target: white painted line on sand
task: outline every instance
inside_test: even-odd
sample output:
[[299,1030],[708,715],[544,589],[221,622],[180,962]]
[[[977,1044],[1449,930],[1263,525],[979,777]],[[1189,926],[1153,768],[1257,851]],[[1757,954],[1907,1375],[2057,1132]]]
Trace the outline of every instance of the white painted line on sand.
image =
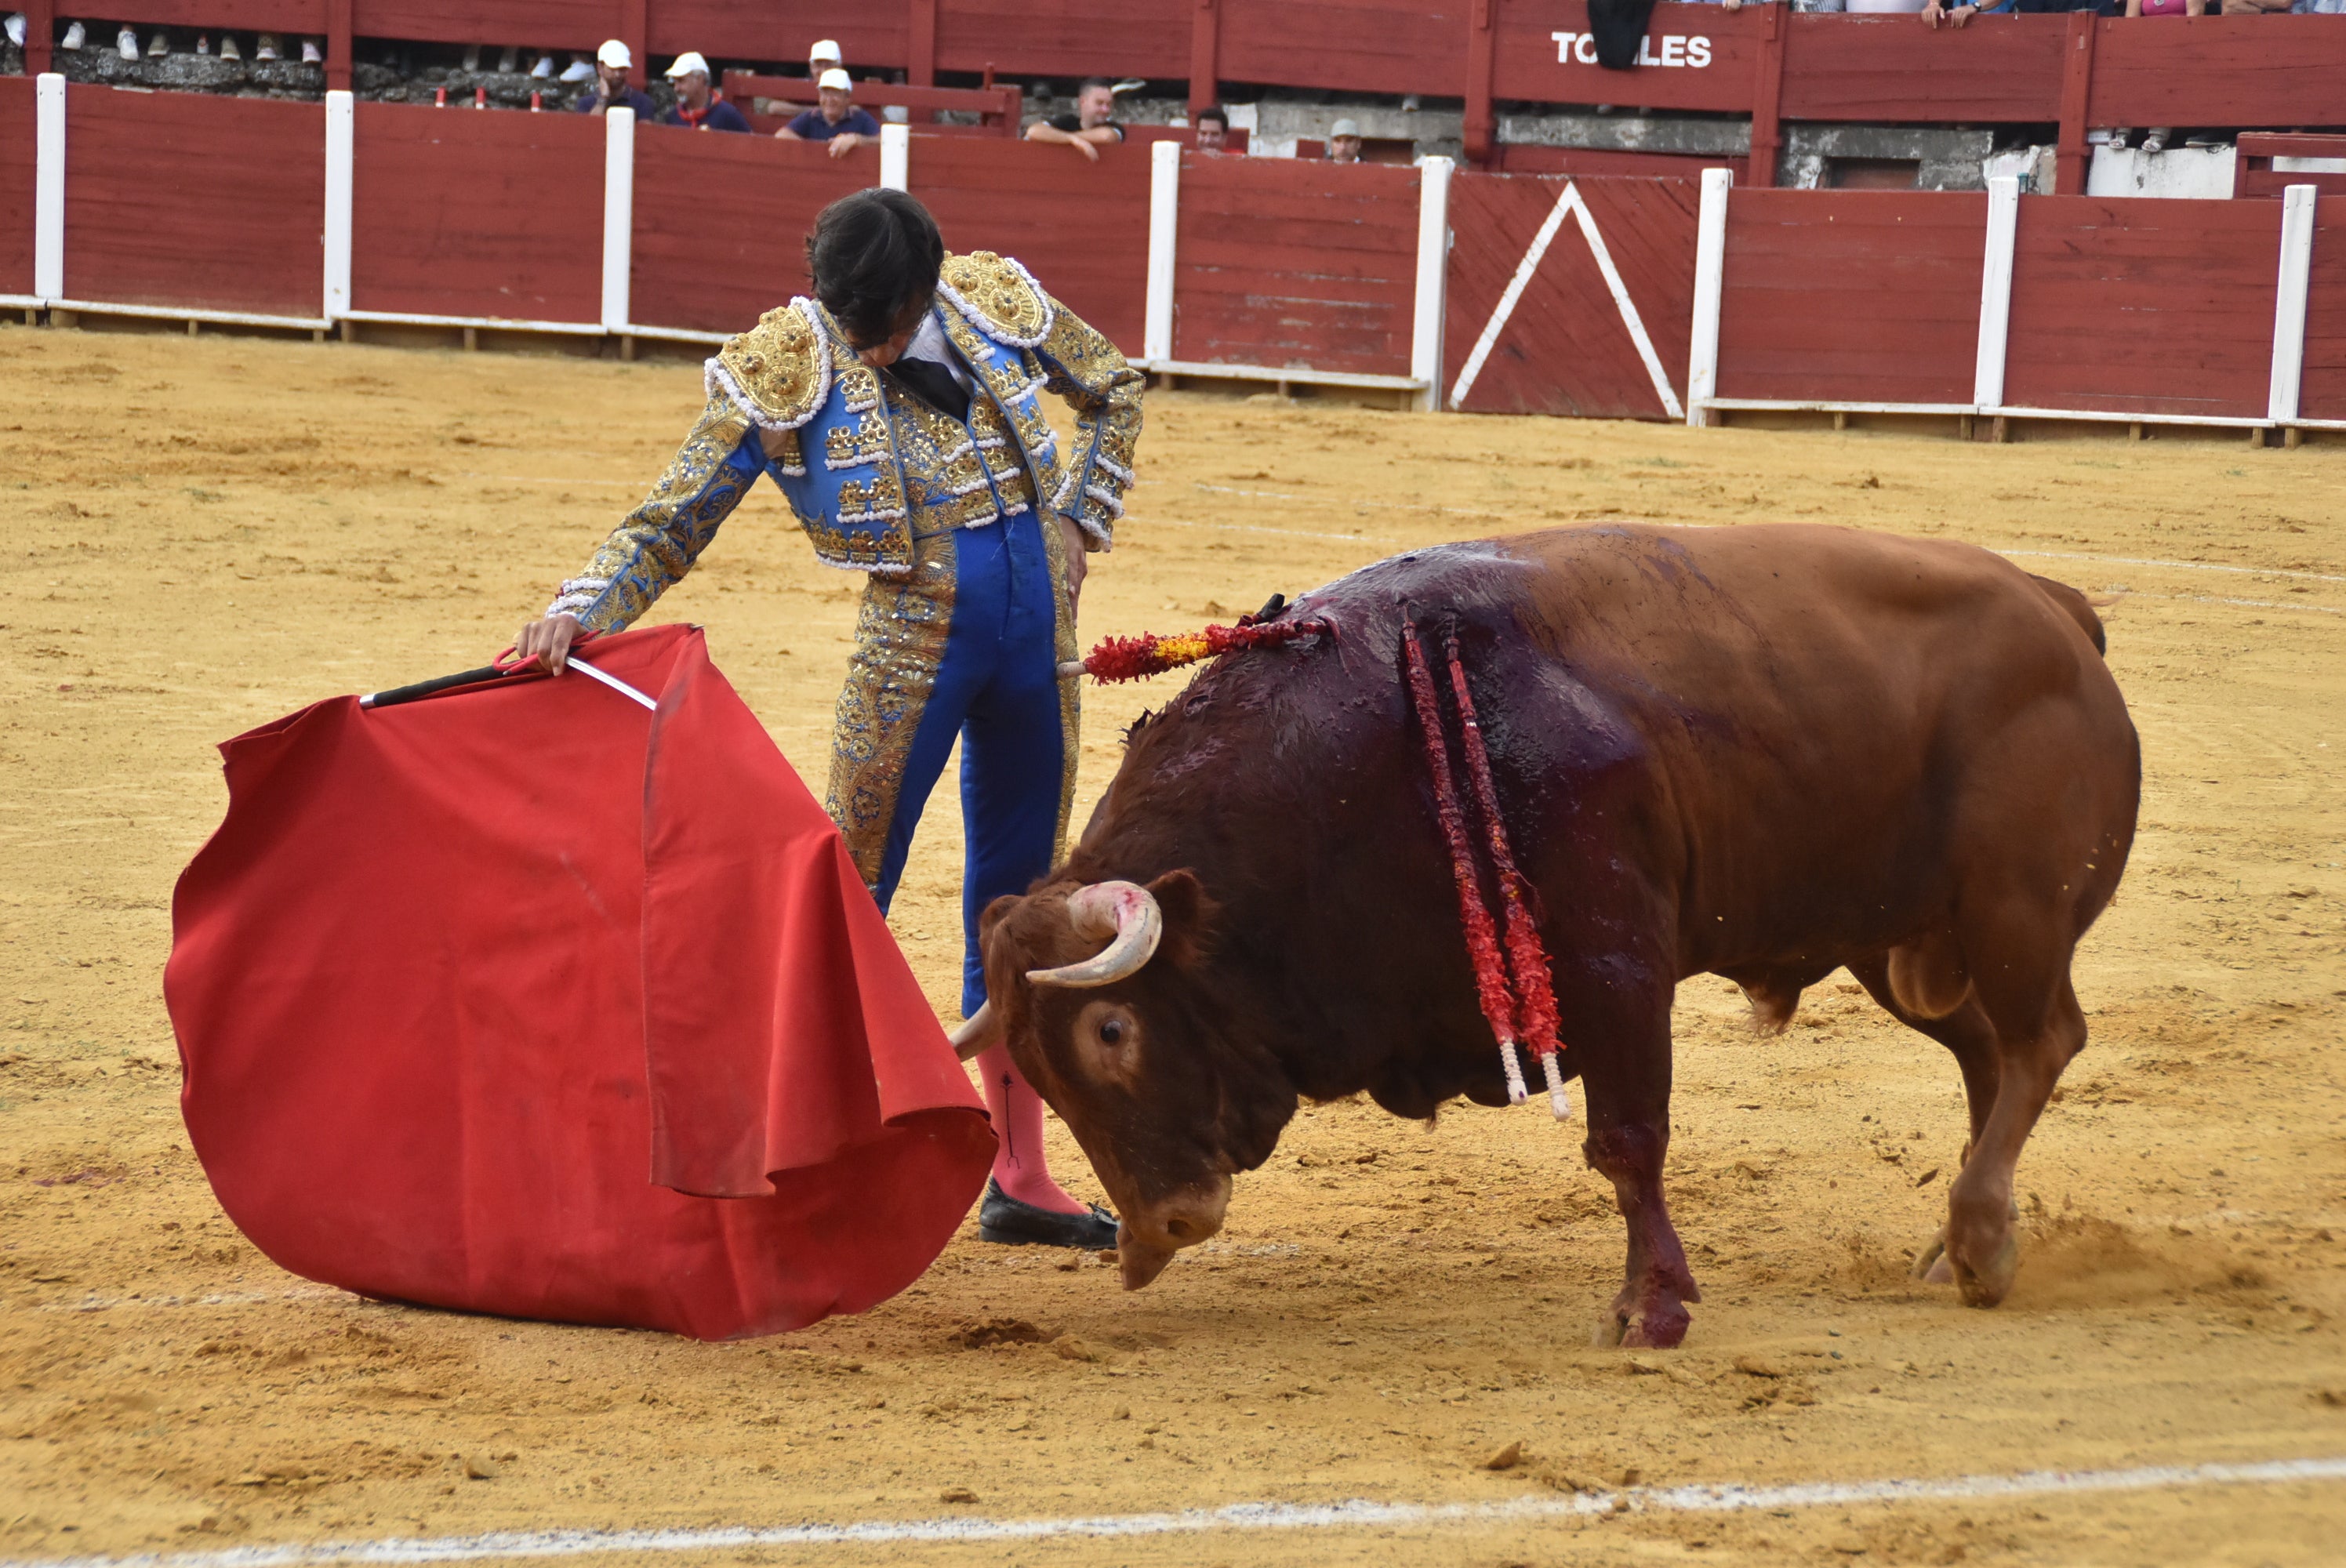
[[1989,547],[2004,556],[2076,561],[2264,576],[2332,583],[2346,583],[2346,575],[2320,574],[2307,571],[2147,558],[2118,557],[2098,555]]
[[352,1305],[364,1304],[366,1298],[333,1287],[308,1286],[265,1291],[213,1292],[199,1296],[114,1297],[87,1296],[79,1299],[58,1299],[37,1303],[37,1309],[44,1311],[87,1313],[117,1309],[237,1306],[309,1299],[331,1299]]
[[449,1563],[513,1558],[728,1551],[747,1547],[809,1547],[1118,1537],[1329,1529],[1494,1526],[1627,1512],[1729,1513],[1822,1507],[1989,1500],[2252,1484],[2346,1481],[2346,1456],[2236,1463],[1755,1486],[1730,1484],[1647,1488],[1471,1503],[1431,1504],[1357,1500],[1321,1504],[1253,1502],[1175,1512],[1019,1519],[956,1516],[909,1521],[615,1530],[505,1531],[469,1536],[381,1538],[373,1541],[240,1546],[214,1551],[0,1562],[0,1568],[289,1568],[299,1564]]
[[2295,604],[2202,595],[2171,595],[2135,590],[2125,590],[2125,596],[2152,598],[2171,601],[2326,614],[2335,616],[2346,614],[2346,609],[2312,604]]

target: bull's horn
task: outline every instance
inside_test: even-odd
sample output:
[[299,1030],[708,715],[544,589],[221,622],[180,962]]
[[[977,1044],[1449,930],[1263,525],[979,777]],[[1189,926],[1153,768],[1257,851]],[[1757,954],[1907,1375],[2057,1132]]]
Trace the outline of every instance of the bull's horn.
[[1114,939],[1094,958],[1057,968],[1028,971],[1026,977],[1032,983],[1076,987],[1098,987],[1127,977],[1140,970],[1156,952],[1163,933],[1163,914],[1154,895],[1147,888],[1129,881],[1114,881],[1084,886],[1066,901],[1071,922],[1079,936]]
[[1000,1035],[1000,1024],[989,1001],[951,1033],[949,1039],[959,1059],[968,1061],[995,1043]]

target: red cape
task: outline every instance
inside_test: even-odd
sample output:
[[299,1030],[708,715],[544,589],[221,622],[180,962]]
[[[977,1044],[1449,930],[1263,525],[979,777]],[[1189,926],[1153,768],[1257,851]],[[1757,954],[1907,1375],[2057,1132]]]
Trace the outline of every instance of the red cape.
[[828,818],[708,656],[698,629],[673,626],[595,641],[583,655],[659,701],[654,713],[587,677],[515,677],[381,710],[331,699],[224,743],[230,812],[178,882],[165,989],[185,1071],[182,1114],[222,1207],[259,1247],[289,1270],[372,1296],[505,1315],[665,1329],[709,1339],[777,1331],[872,1307],[918,1277],[944,1247],[980,1191],[994,1145],[980,1104]]

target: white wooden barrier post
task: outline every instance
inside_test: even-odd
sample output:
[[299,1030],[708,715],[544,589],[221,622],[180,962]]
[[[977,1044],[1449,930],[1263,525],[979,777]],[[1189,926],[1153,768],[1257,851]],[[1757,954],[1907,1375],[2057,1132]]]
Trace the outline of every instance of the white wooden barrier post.
[[2010,308],[2019,204],[2019,178],[2004,175],[1988,180],[1989,201],[1984,240],[1981,303],[1977,336],[1973,401],[1984,413],[2004,404]]
[[36,80],[34,294],[45,302],[66,298],[65,264],[66,163],[66,77],[60,73],[43,73]]
[[1410,374],[1423,385],[1412,397],[1415,410],[1433,412],[1442,409],[1443,336],[1446,301],[1446,266],[1449,239],[1447,215],[1448,195],[1454,165],[1449,158],[1428,157],[1420,163],[1421,182]]
[[1144,324],[1143,358],[1153,364],[1173,360],[1175,268],[1181,147],[1178,141],[1163,140],[1152,144],[1149,217]]
[[1688,424],[1699,427],[1708,423],[1708,403],[1717,393],[1719,329],[1723,293],[1723,269],[1729,196],[1734,177],[1730,168],[1708,168],[1701,174],[1686,413]]
[[324,198],[322,241],[322,317],[331,323],[346,316],[352,307],[354,155],[354,94],[348,90],[331,90],[325,95]]
[[2292,423],[2300,418],[2301,375],[2318,188],[2310,184],[2286,187],[2282,209],[2277,303],[2270,386],[2269,418],[2276,423]]
[[910,129],[907,124],[890,123],[882,125],[880,146],[880,188],[902,191],[909,190],[909,155]]
[[616,107],[605,111],[606,149],[602,264],[601,326],[607,334],[625,335],[628,331],[630,315],[634,156],[636,115],[632,109]]

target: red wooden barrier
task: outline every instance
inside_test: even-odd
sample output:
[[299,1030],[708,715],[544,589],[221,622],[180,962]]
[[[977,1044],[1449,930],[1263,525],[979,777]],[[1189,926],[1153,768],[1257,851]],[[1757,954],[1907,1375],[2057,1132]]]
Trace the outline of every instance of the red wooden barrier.
[[[487,45],[513,44],[540,48],[591,50],[620,30],[618,5],[607,0],[353,0],[353,29],[361,36]],[[655,15],[662,7],[654,0]]]
[[1749,161],[1748,158],[1573,148],[1522,144],[1494,147],[1491,172],[1512,174],[1562,174],[1581,177],[1596,176],[1696,178],[1703,168],[1726,168],[1734,171],[1739,187],[1748,178]]
[[1458,96],[1466,90],[1465,60],[1469,4],[1488,5],[1493,0],[1220,0],[1219,76],[1224,80],[1368,92]]
[[929,207],[954,251],[989,249],[1017,258],[1048,290],[1131,356],[1141,352],[1147,262],[1149,155],[1147,147],[1107,147],[1094,164],[1065,146],[915,135],[911,140],[909,190]]
[[2237,138],[2234,198],[2280,198],[2291,184],[2310,184],[2324,196],[2346,196],[2346,171],[2294,169],[2284,171],[2272,167],[2276,158],[2346,159],[2346,136],[2331,134],[2300,135],[2246,133]]
[[1847,122],[1904,123],[1950,120],[2003,122],[2050,121],[2059,117],[2063,17],[2037,15],[1984,17],[1964,29],[1930,29],[1912,15],[1794,15],[1786,32],[1781,113],[1787,118]]
[[[2300,393],[2300,418],[2346,422],[2346,198],[2325,196],[2318,201]],[[2262,202],[2252,205],[2270,212]]]
[[[1692,298],[1698,186],[1691,180],[1535,178],[1463,174],[1453,180],[1443,388],[1447,398],[1513,277],[1568,183],[1586,207],[1670,385],[1683,398]],[[1617,301],[1577,220],[1567,217],[1532,274],[1458,407],[1467,412],[1528,412],[1614,418],[1672,418],[1632,337],[1628,317]]]
[[[1712,5],[1657,5],[1647,33],[1655,63],[1629,72],[1611,72],[1596,65],[1585,0],[1497,0],[1491,90],[1496,98],[1584,104],[1630,104],[1657,108],[1749,112],[1763,52],[1770,6],[1759,5],[1731,15]],[[1908,16],[1903,24],[1921,31],[1920,23]]]
[[322,311],[323,112],[319,105],[75,87],[66,91],[66,293],[76,300],[318,318]]
[[1860,402],[1970,403],[1974,389],[1987,201],[1984,195],[1916,192],[1736,190],[1729,203],[1719,332],[1719,398]]
[[[817,214],[831,200],[878,183],[878,148],[869,146],[835,159],[819,144],[779,142],[770,137],[704,134],[655,126],[637,131],[630,317],[636,324],[729,333],[747,329],[764,312],[809,290],[803,243]],[[689,199],[689,193],[719,193],[723,200]]]
[[10,127],[0,138],[0,294],[30,295],[34,285],[36,168],[36,85],[30,78],[0,76],[0,126]]
[[[352,307],[355,311],[588,323],[600,320],[603,121],[585,115],[486,113],[360,102],[355,125]],[[656,219],[664,202],[680,225],[697,224],[705,208],[725,202],[727,192],[702,188],[667,192],[638,188],[638,219]],[[648,127],[639,134],[648,141],[660,130]]]
[[1105,6],[1097,0],[930,0],[936,11],[936,67],[949,71],[981,72],[990,66],[1020,73],[1078,78],[1093,75],[1164,79],[1188,76],[1191,17],[1200,0],[1117,0]]
[[2269,203],[2055,197],[2030,198],[2020,204],[2005,377],[2005,402],[2011,406],[2259,419],[2267,412],[2279,254],[2278,213]]
[[2100,127],[2122,125],[2313,126],[2346,124],[2346,33],[2331,15],[2261,15],[2187,18],[2180,31],[2133,25],[2123,20],[2101,22],[2093,55],[2087,124]]
[[[103,13],[110,24],[129,23],[143,28],[150,25],[218,31],[232,25],[240,30],[268,31],[297,35],[322,35],[326,30],[326,0],[116,0]],[[91,47],[112,46],[113,28],[89,22]],[[80,13],[66,9],[59,15],[75,15]]]
[[1409,374],[1418,214],[1418,176],[1413,168],[1184,155],[1176,256],[1174,359],[1398,376]]
[[[843,0],[795,0],[790,5],[744,5],[739,0],[648,0],[648,46],[654,53],[667,56],[695,49],[712,58],[780,62],[805,59],[809,47],[821,37],[838,40],[847,60],[859,67],[902,68],[909,63],[909,37],[905,0],[867,0],[860,5]],[[581,8],[592,14],[598,6],[591,3]]]

